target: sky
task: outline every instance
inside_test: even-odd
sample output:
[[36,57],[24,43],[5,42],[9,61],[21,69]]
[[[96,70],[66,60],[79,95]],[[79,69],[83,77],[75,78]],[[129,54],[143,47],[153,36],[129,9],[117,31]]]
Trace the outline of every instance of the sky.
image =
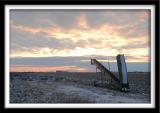
[[11,71],[54,71],[58,70],[73,71],[94,71],[95,67],[90,64],[90,59],[95,58],[107,66],[107,62],[109,61],[115,71],[116,65],[116,58],[117,54],[124,54],[125,56],[129,72],[130,71],[149,71],[150,53],[150,10],[131,10],[101,9],[97,10],[93,9],[91,10],[81,9],[73,10],[69,9],[67,10],[57,9],[47,10],[15,9],[10,10],[10,61]]

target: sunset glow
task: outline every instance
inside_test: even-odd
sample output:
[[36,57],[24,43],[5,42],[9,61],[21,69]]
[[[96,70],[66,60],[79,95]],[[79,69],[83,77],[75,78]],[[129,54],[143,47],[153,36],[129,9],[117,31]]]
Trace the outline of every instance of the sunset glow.
[[[62,10],[58,10],[40,11],[35,10],[30,11],[24,10],[12,10],[10,13],[10,40],[11,38],[10,47],[10,55],[11,61],[13,58],[34,57],[32,58],[45,57],[82,57],[87,56],[91,58],[95,56],[112,56],[117,56],[117,54],[123,54],[126,56],[131,56],[126,59],[127,62],[150,62],[150,27],[150,11],[148,10],[100,10],[96,11],[88,10],[75,10],[77,11],[70,10],[66,11]],[[26,71],[36,71],[43,70],[44,72],[48,71],[59,70],[87,71],[89,70],[83,67],[73,66],[65,66],[61,66],[47,67],[42,67],[38,66],[33,68],[25,66],[17,66],[11,67],[11,71],[19,71],[17,70]],[[88,61],[91,59],[82,59],[82,61]],[[104,59],[100,59],[100,61],[107,61]],[[111,62],[115,62],[115,60],[110,60]]]
[[74,71],[77,72],[83,72],[81,71],[86,72],[89,71],[87,69],[74,66],[62,66],[48,67],[44,66],[46,67],[40,66],[34,66],[36,67],[32,66],[23,66],[19,65],[21,66],[11,66],[10,71],[13,72],[49,72],[64,71],[62,70],[67,71],[71,71],[71,69],[74,73]]

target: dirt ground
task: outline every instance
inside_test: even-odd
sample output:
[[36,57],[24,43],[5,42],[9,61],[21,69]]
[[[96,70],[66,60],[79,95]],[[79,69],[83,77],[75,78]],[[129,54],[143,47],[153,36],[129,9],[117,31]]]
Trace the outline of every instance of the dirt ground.
[[150,78],[149,73],[129,73],[130,92],[126,93],[117,90],[104,87],[95,87],[93,83],[96,81],[102,81],[98,74],[94,73],[11,73],[10,78],[10,102],[13,103],[150,103]]

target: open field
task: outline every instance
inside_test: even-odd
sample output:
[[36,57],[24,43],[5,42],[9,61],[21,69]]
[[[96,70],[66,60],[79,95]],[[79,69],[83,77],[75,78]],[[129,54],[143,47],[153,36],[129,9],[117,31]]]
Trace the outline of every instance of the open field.
[[129,77],[130,88],[130,92],[126,93],[120,91],[110,85],[105,84],[100,87],[95,86],[95,82],[105,82],[105,78],[101,79],[100,73],[78,72],[57,72],[59,73],[54,72],[46,73],[39,72],[34,73],[24,72],[19,73],[15,72],[16,73],[10,73],[10,102],[13,103],[150,103],[150,73],[128,73]]

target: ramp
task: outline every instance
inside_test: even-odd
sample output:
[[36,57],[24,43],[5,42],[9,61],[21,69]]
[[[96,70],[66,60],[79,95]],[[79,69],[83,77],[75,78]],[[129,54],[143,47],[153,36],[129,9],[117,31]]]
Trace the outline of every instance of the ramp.
[[108,76],[112,78],[112,80],[114,80],[117,86],[118,85],[121,89],[121,91],[125,91],[123,92],[129,91],[129,87],[128,78],[126,65],[124,55],[118,55],[117,58],[118,70],[119,74],[119,78],[118,78],[110,71],[108,69],[95,59],[91,59],[91,64],[96,66],[98,70],[99,69],[102,73],[104,73],[105,76]]

